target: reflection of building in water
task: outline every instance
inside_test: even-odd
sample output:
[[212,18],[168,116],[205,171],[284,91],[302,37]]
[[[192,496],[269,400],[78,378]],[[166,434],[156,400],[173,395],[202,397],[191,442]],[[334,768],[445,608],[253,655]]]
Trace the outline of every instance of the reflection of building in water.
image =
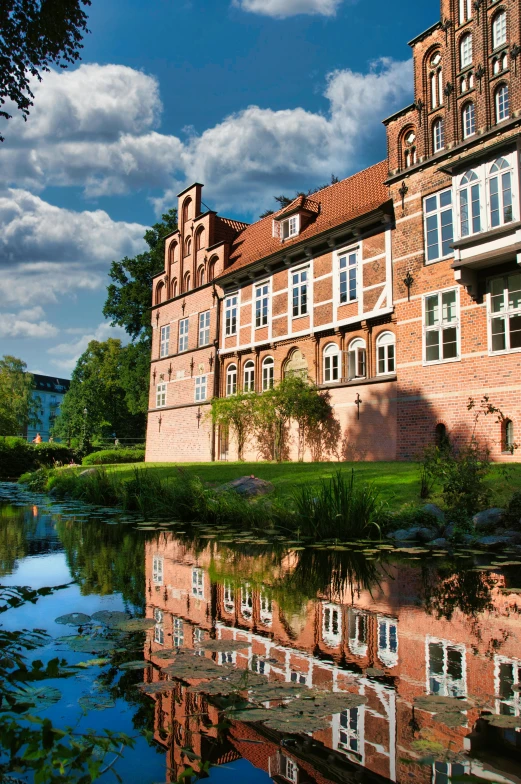
[[[280,781],[298,782],[355,781],[345,772],[361,764],[374,776],[367,781],[411,781],[427,784],[448,784],[453,776],[470,773],[478,780],[520,784],[521,764],[508,759],[521,750],[521,732],[480,727],[480,708],[504,715],[521,714],[520,680],[521,597],[504,591],[501,576],[492,590],[493,608],[473,618],[455,608],[451,618],[427,613],[417,602],[422,590],[420,570],[390,567],[381,584],[354,594],[332,592],[296,603],[279,591],[277,602],[268,584],[259,585],[251,575],[257,561],[237,554],[233,571],[215,549],[191,550],[167,535],[147,544],[146,567],[148,596],[147,615],[156,621],[149,657],[160,668],[169,661],[155,656],[163,649],[181,646],[192,648],[210,636],[247,642],[252,646],[236,652],[215,654],[216,661],[265,674],[272,681],[294,682],[318,689],[363,695],[367,703],[333,716],[330,729],[313,733],[313,752],[300,738],[294,746],[282,748],[279,736],[263,727],[234,722],[224,744],[217,740],[218,711],[203,696],[189,693],[178,684],[174,695],[156,695],[156,738],[166,744],[172,727],[173,743],[169,745],[169,764],[178,776],[187,762],[181,749],[189,747],[202,759],[214,762],[245,757]],[[415,698],[427,695],[468,698],[478,704],[464,712],[461,726],[449,728],[430,713],[413,707]],[[419,742],[427,740],[461,755],[471,751],[466,760],[438,763],[429,768],[419,764],[424,753]],[[471,758],[473,749],[486,749],[488,743],[494,748],[495,764]],[[187,717],[198,713],[197,728]],[[250,578],[242,580],[234,576],[242,572]],[[154,679],[162,677],[154,668]],[[288,562],[288,574],[295,562]]]

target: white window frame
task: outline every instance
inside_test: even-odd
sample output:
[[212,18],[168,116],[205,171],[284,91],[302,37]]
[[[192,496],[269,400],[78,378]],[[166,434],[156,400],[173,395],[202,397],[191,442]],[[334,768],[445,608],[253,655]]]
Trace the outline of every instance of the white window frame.
[[263,392],[273,388],[274,386],[274,361],[273,357],[269,356],[263,359],[262,364],[262,390]]
[[[347,709],[341,712],[338,719],[338,738],[336,746],[338,750],[344,753],[355,762],[363,764],[364,756],[364,740],[365,706]],[[354,719],[356,719],[356,726],[352,727]]]
[[[423,337],[422,335],[423,347],[423,362],[424,366],[443,364],[461,361],[461,334],[460,311],[460,303],[459,288],[451,287],[442,290],[425,293],[422,299]],[[427,360],[427,334],[436,331],[440,335],[441,339],[439,343],[440,353],[442,353],[443,347],[443,330],[456,328],[456,344],[457,356],[444,359],[431,360]],[[454,321],[446,321],[443,316],[443,295],[451,292],[455,292],[455,303],[456,317]],[[428,327],[426,323],[427,309],[427,300],[436,296],[438,297],[438,311],[440,315],[439,323]]]
[[237,394],[237,366],[235,363],[231,363],[226,370],[226,398]]
[[[498,87],[495,93],[495,101],[496,123],[502,122],[510,117],[510,93],[508,84],[504,83]],[[506,102],[502,97],[505,93],[506,90]],[[505,111],[505,106],[506,108],[506,114]]]
[[207,397],[207,375],[203,375],[195,377],[195,402],[201,402],[206,401]]
[[475,103],[471,101],[465,105],[461,114],[462,122],[462,131],[464,139],[470,138],[476,134],[476,110]]
[[157,554],[153,556],[153,581],[154,585],[162,586],[164,579],[164,557]]
[[355,246],[344,250],[337,253],[338,306],[350,304],[358,301],[359,287],[359,246]]
[[204,599],[204,570],[197,567],[192,567],[192,596],[199,599]]
[[229,614],[233,614],[235,609],[235,593],[233,585],[229,582],[225,581],[223,587],[223,604],[225,612]]
[[240,600],[240,606],[241,616],[248,621],[252,619],[253,615],[253,589],[251,585],[247,584],[241,587]]
[[[469,170],[459,177],[459,183],[457,191],[458,228],[460,238],[468,237],[482,232],[485,226],[484,215],[484,191],[482,179],[475,170]],[[464,193],[466,201],[466,217],[467,231],[463,234],[463,211],[462,206]],[[478,210],[475,214],[475,208],[476,200],[474,194],[476,187],[478,194]],[[475,230],[474,221],[479,221],[479,229]],[[467,182],[462,181],[467,177]]]
[[336,648],[340,646],[342,642],[343,627],[342,606],[331,603],[324,603],[322,606],[322,638],[325,644],[329,648]]
[[154,642],[159,645],[164,645],[164,627],[163,622],[164,618],[163,611],[158,608],[154,608],[154,618],[155,622],[154,633]]
[[[427,694],[436,694],[441,696],[458,697],[467,697],[467,675],[466,646],[462,644],[456,644],[449,640],[445,640],[429,636],[427,636],[425,641],[426,651],[426,680]],[[435,645],[441,647],[443,652],[442,673],[438,674],[431,674],[430,667],[431,658],[430,655],[430,645]],[[462,669],[462,679],[453,679],[449,672],[449,664],[448,660],[450,651],[454,651],[461,655]],[[437,689],[432,685],[435,681],[437,684]]]
[[323,349],[323,383],[337,383],[341,381],[342,377],[342,355],[340,349],[336,343],[330,343]]
[[303,267],[289,271],[290,278],[291,304],[291,311],[293,319],[301,318],[309,315],[310,266]]
[[270,314],[270,281],[265,281],[255,286],[255,328],[258,329],[268,326]]
[[[394,618],[389,618],[385,616],[377,616],[378,632],[378,656],[381,662],[390,669],[398,664],[399,650],[398,627],[398,620]],[[393,628],[394,630],[394,635],[395,645],[393,642]]]
[[172,616],[172,642],[174,648],[179,648],[183,647],[184,643],[184,623],[183,619],[176,616]]
[[[492,47],[493,51],[507,44],[507,14],[505,10],[502,10],[494,17],[492,25]],[[501,33],[501,37],[498,39],[498,33]]]
[[350,608],[348,612],[348,642],[349,648],[352,654],[361,657],[365,657],[368,650],[368,615],[362,611]]
[[244,392],[255,392],[255,362],[252,360],[248,360],[244,366],[244,371],[243,388]]
[[444,120],[442,117],[438,117],[434,122],[432,128],[433,148],[433,152],[436,153],[442,151],[445,147],[445,139]]
[[238,292],[227,295],[225,299],[224,317],[224,325],[225,337],[230,337],[236,335],[238,330],[239,297]]
[[160,357],[162,358],[168,356],[169,352],[170,330],[170,325],[166,325],[161,327],[160,338]]
[[[511,160],[508,160],[508,156],[497,158],[491,165],[487,165],[487,194],[488,198],[487,223],[486,228],[491,229],[512,223],[514,219],[514,201],[515,175]],[[499,218],[499,223],[494,224],[492,216],[492,182],[497,179],[497,189]],[[510,188],[505,187],[504,180],[505,176],[509,176],[510,182]],[[510,191],[510,204],[505,203],[505,194]],[[492,171],[500,162],[501,166],[494,171]]]
[[[488,304],[487,302],[489,346],[489,354],[494,356],[520,352],[521,348],[511,348],[510,345],[511,340],[510,331],[507,327],[507,321],[509,322],[511,318],[521,318],[521,300],[518,307],[511,306],[510,293],[508,286],[508,278],[521,275],[521,269],[505,275],[492,277],[488,281],[487,286],[488,290],[487,294]],[[493,349],[493,322],[496,320],[503,320],[505,325],[504,331],[505,339],[505,349]],[[493,303],[492,287],[494,282],[503,280],[503,306],[501,310],[494,312],[492,311]]]
[[162,382],[156,385],[156,408],[166,407],[167,403],[167,382]]
[[472,18],[472,0],[459,0],[459,20],[460,26]]
[[291,239],[296,236],[300,233],[300,214],[296,214],[280,221],[280,237],[282,242]]
[[280,776],[292,784],[299,784],[298,766],[296,762],[292,759],[286,755],[282,754],[280,767],[281,771]]
[[[521,687],[521,659],[517,659],[496,655],[494,658],[494,675],[496,702],[496,713],[504,715],[521,716],[521,691],[512,691],[512,696],[508,698],[501,698],[501,684],[500,669],[502,665],[511,666],[513,673],[512,687]],[[504,711],[508,709],[508,714]]]
[[179,320],[178,353],[182,353],[188,350],[189,321],[188,317]]
[[[376,341],[376,359],[377,375],[381,376],[392,375],[396,374],[396,337],[394,332],[386,331],[379,334]],[[380,363],[382,360],[384,364],[384,369],[380,370]],[[383,355],[381,358],[381,350],[383,350]]]
[[210,331],[211,311],[207,310],[199,314],[199,347],[209,345],[210,341]]
[[[499,156],[464,172],[459,173],[453,180],[454,191],[456,198],[453,198],[454,205],[454,239],[462,239],[489,231],[494,228],[519,220],[519,167],[515,151]],[[496,177],[500,180],[500,223],[493,227],[492,223],[491,183]],[[504,190],[502,186],[503,175],[510,173],[511,199],[511,220],[505,220],[505,213],[503,208]],[[479,190],[479,231],[474,231],[472,208],[472,199],[471,190],[473,186],[477,186]],[[464,190],[467,190],[470,203],[468,207],[468,234],[462,234],[462,222],[461,195]],[[502,160],[509,166],[492,173],[493,167]],[[477,179],[462,185],[462,180],[470,173],[474,174]]]
[[[448,246],[448,252],[443,255],[443,246],[452,244],[454,240],[454,202],[452,187],[429,195],[423,199],[423,204],[424,224],[425,258],[425,265],[435,263],[445,258],[449,258],[454,255],[454,250]],[[429,250],[435,243],[429,246],[429,234],[435,230],[429,227],[429,220],[436,218],[436,243],[438,247],[438,254],[432,258],[429,258]],[[444,230],[450,225],[452,228],[452,235],[449,242],[448,238],[444,241],[443,236]],[[446,200],[450,194],[450,204],[446,204],[442,205],[442,200]],[[450,223],[443,223],[450,211]],[[428,209],[434,201],[433,208],[428,211]]]
[[365,340],[360,337],[355,337],[350,343],[347,352],[347,375],[349,380],[365,379],[367,376],[367,352]]
[[261,589],[260,594],[260,621],[264,626],[269,627],[271,626],[273,617],[273,606],[271,597],[267,594],[265,590]]
[[462,38],[460,42],[460,71],[467,67],[471,66],[473,61],[473,38],[471,33],[466,33]]

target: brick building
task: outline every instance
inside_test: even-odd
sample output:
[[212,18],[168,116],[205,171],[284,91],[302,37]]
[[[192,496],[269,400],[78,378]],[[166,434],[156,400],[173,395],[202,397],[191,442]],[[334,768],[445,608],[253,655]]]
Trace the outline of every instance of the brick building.
[[[485,418],[482,430],[496,459],[511,460],[521,422],[521,216],[520,212],[521,6],[518,0],[441,0],[441,20],[412,41],[415,102],[386,120],[388,153],[386,161],[310,195],[297,197],[288,207],[249,226],[203,209],[200,183],[179,194],[179,230],[165,240],[165,270],[154,280],[152,322],[154,329],[146,460],[201,461],[235,458],[236,450],[225,433],[215,432],[206,414],[210,399],[243,390],[260,392],[292,373],[301,373],[330,392],[340,434],[330,453],[340,457],[379,460],[409,459],[444,433],[459,441],[472,431],[474,412],[466,410],[468,399],[488,395],[506,418],[500,423],[492,417]],[[258,458],[254,442],[245,457]]]
[[[301,784],[360,781],[359,765],[368,771],[363,780],[375,784],[413,780],[419,784],[447,784],[452,776],[472,775],[472,781],[520,784],[521,730],[488,730],[480,717],[484,713],[521,716],[521,662],[519,649],[521,596],[507,588],[504,573],[489,574],[490,600],[482,611],[468,615],[455,606],[452,612],[439,612],[439,606],[450,607],[459,575],[433,576],[441,604],[429,606],[426,596],[426,571],[410,566],[387,565],[376,583],[360,592],[335,580],[316,594],[292,603],[289,593],[296,552],[274,570],[272,557],[242,555],[211,544],[194,547],[164,533],[146,545],[147,617],[156,620],[144,653],[153,666],[146,674],[149,681],[163,680],[167,676],[159,671],[173,659],[172,648],[194,649],[202,641],[212,638],[246,642],[245,650],[213,655],[218,663],[265,674],[271,682],[297,683],[320,691],[347,692],[365,697],[365,704],[332,716],[330,729],[314,732],[291,745],[282,743],[285,734],[264,733],[262,726],[233,721],[224,746],[218,745],[219,710],[202,694],[191,693],[185,684],[174,682],[171,691],[156,696],[156,739],[168,749],[167,763],[177,778],[187,764],[186,745],[204,760],[221,763],[243,756],[278,780]],[[415,706],[415,699],[430,694],[469,700],[462,725],[454,726]],[[446,762],[419,763],[427,756],[422,739],[450,752]]]

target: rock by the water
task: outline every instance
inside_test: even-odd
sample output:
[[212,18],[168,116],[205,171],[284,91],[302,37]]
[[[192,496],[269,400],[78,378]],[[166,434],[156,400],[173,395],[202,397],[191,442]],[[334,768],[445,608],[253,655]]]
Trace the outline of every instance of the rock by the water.
[[475,544],[477,539],[475,535],[469,534],[464,534],[461,536],[461,540],[464,545],[471,545]]
[[421,542],[430,542],[433,538],[437,537],[438,531],[434,528],[423,527],[418,529],[416,534],[416,538]]
[[484,530],[495,527],[500,523],[504,513],[504,509],[498,508],[491,508],[480,512],[473,517],[474,524],[477,530]]
[[272,492],[274,488],[273,484],[264,480],[251,476],[244,476],[220,486],[217,490],[224,491],[232,491],[244,497],[250,498],[265,495]]
[[515,543],[514,539],[508,536],[486,536],[478,539],[476,544],[487,549],[500,549],[501,547],[509,545]]
[[430,546],[441,548],[445,548],[449,546],[449,542],[444,538],[438,538],[429,542]]
[[445,528],[445,529],[443,533],[444,537],[448,539],[452,538],[455,534],[456,530],[456,526],[452,523]]
[[396,531],[392,532],[388,534],[388,538],[392,539],[399,542],[406,541],[411,541],[416,540],[417,532],[421,529],[415,528],[409,529],[400,529]]
[[434,504],[429,504],[422,506],[422,511],[432,515],[437,518],[440,522],[445,523],[445,514],[441,508]]
[[89,468],[79,473],[79,477],[85,477],[94,475],[97,473],[98,469],[94,468]]

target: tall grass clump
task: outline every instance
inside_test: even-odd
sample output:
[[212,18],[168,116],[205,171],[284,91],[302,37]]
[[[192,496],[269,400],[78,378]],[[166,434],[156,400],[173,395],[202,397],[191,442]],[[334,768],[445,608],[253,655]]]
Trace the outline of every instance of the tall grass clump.
[[379,521],[383,510],[383,504],[379,496],[379,491],[371,484],[356,484],[354,471],[348,477],[338,471],[330,480],[322,480],[318,486],[304,486],[294,497],[295,508],[298,527],[301,533],[316,540],[327,539],[349,539],[381,536]]

